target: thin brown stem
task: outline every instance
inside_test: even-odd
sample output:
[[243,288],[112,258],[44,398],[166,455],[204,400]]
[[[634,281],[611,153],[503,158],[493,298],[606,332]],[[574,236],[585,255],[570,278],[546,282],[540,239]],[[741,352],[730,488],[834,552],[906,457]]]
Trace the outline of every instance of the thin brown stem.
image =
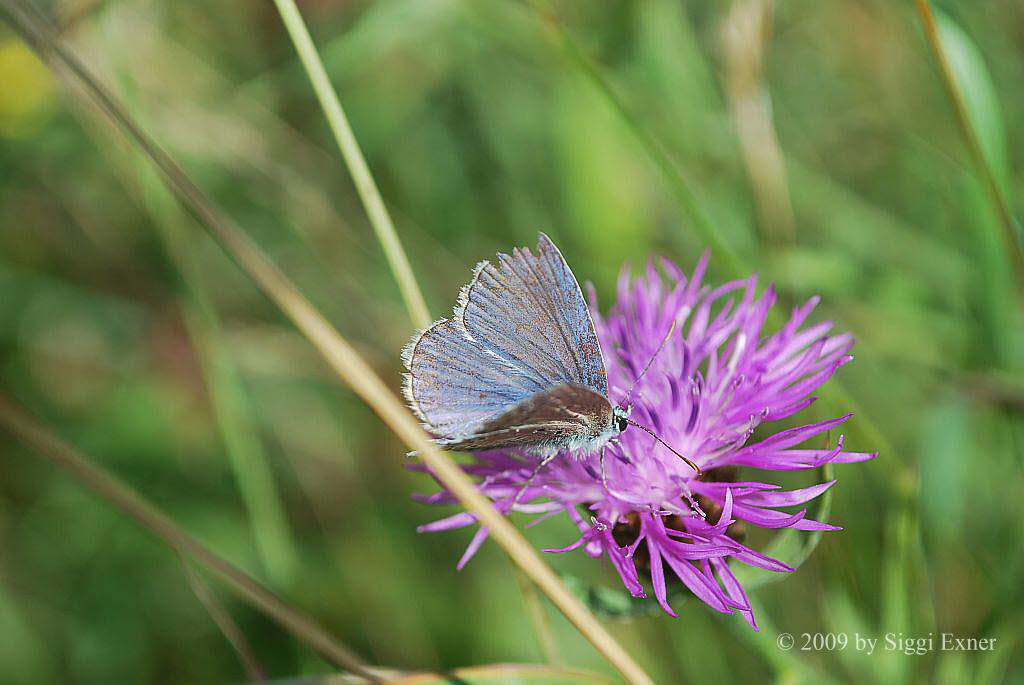
[[94,463],[86,456],[54,435],[5,396],[0,393],[0,424],[23,442],[37,450],[51,462],[70,473],[83,484],[181,554],[189,556],[221,578],[234,592],[318,651],[327,661],[340,668],[376,682],[384,682],[365,667],[361,660],[311,619],[288,605],[273,593],[182,529],[167,516],[134,490]]
[[193,593],[236,653],[248,680],[252,682],[264,682],[266,677],[247,638],[213,591],[191,564],[187,557],[179,555],[186,578]]

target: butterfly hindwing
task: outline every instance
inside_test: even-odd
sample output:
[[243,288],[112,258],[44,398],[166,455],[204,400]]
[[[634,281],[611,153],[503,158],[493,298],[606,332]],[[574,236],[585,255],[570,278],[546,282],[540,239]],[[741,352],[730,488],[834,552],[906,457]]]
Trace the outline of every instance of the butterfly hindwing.
[[405,349],[403,359],[408,370],[405,378],[404,393],[410,405],[429,431],[439,438],[449,438],[471,434],[485,421],[498,415],[521,400],[545,389],[543,382],[531,376],[526,369],[518,370],[501,363],[466,334],[454,320],[443,319],[424,330]]

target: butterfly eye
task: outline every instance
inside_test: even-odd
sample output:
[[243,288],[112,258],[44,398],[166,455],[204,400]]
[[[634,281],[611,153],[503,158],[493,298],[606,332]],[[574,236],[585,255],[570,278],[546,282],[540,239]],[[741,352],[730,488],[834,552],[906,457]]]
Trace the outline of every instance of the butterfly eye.
[[626,417],[622,416],[616,416],[615,419],[615,424],[616,430],[620,433],[624,431],[627,428],[628,424]]

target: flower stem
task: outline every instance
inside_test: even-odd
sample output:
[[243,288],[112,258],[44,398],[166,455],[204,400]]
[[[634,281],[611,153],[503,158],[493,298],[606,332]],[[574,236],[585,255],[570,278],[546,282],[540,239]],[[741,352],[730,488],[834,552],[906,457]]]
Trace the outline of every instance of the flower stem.
[[349,123],[338,96],[331,83],[302,16],[293,0],[274,0],[276,6],[316,94],[335,139],[353,179],[365,209],[399,287],[410,317],[416,327],[425,328],[431,321],[428,309],[391,218]]

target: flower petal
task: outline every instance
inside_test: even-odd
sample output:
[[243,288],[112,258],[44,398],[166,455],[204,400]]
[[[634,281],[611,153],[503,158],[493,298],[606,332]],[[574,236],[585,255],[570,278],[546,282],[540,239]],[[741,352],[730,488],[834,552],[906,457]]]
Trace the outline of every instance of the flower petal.
[[462,570],[469,561],[475,555],[489,535],[489,529],[485,526],[481,526],[473,537],[456,566],[456,570]]
[[463,512],[417,527],[417,532],[436,532],[450,530],[467,526],[476,523],[476,518],[471,514],[466,512]]
[[656,543],[648,538],[647,547],[650,558],[652,583],[656,599],[664,611],[674,617],[678,617],[667,601],[667,593],[664,575],[664,569],[660,552]]
[[810,487],[789,491],[764,492],[750,495],[742,499],[744,504],[768,507],[781,507],[802,504],[815,498],[829,489],[837,481],[833,480]]
[[758,626],[753,616],[753,612],[749,607],[749,601],[742,587],[733,574],[726,563],[721,560],[714,559],[710,562],[717,573],[719,578],[729,595],[730,596],[748,607],[744,609],[738,609],[743,617],[754,630],[758,632]]

